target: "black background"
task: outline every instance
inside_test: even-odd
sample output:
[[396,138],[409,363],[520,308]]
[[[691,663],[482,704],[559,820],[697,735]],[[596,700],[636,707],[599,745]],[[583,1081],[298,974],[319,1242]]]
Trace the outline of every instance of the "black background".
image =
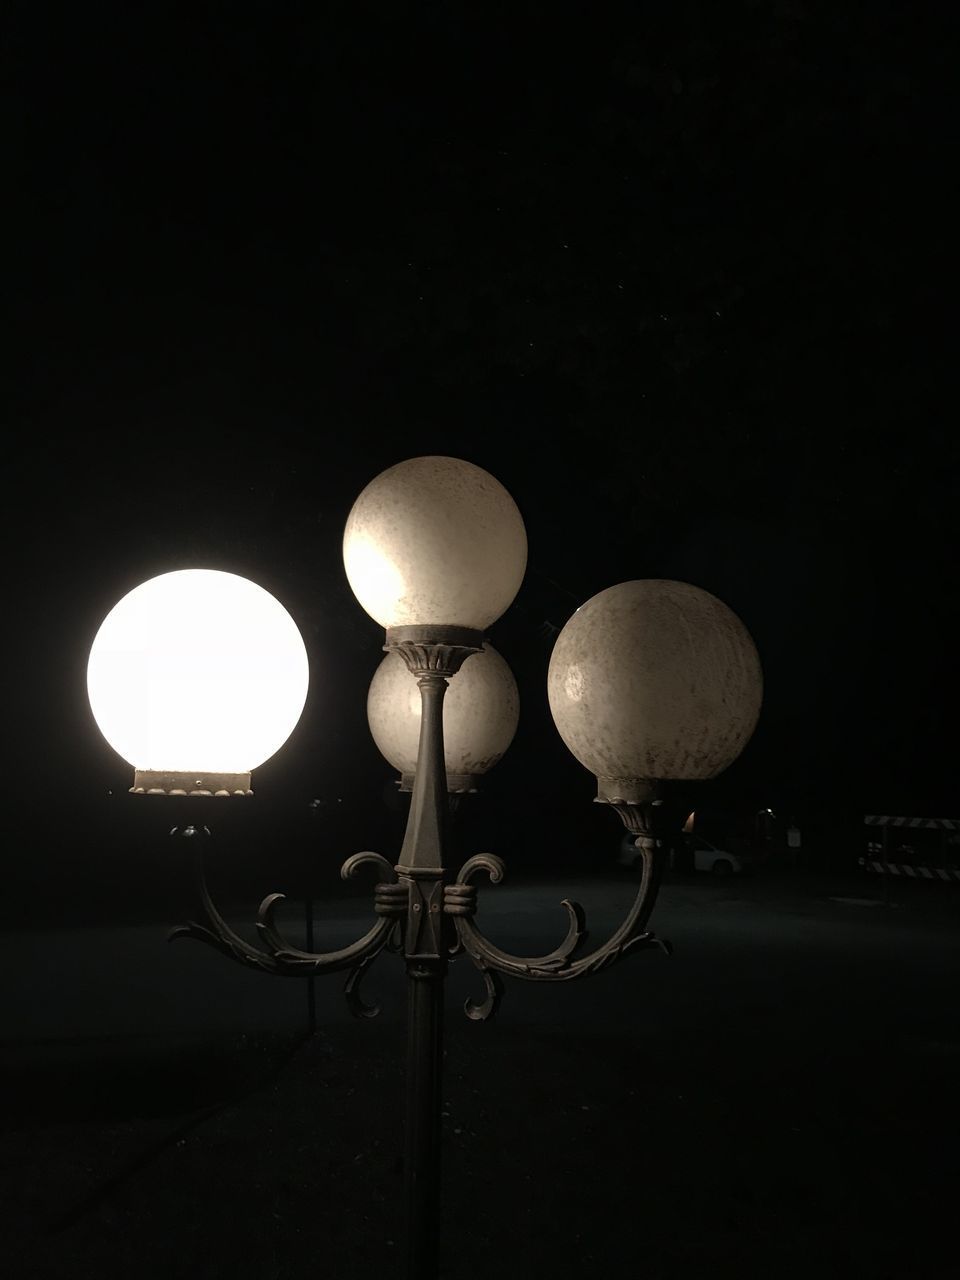
[[948,400],[946,83],[953,59],[936,18],[917,7],[678,1],[668,5],[358,5],[74,9],[53,15],[14,5],[7,54],[8,169],[6,446],[9,827],[17,835],[7,883],[69,905],[164,898],[163,815],[126,796],[130,770],[99,737],[85,697],[85,660],[100,620],[129,588],[172,567],[212,566],[254,577],[289,608],[308,643],[312,685],[304,716],[286,747],[257,773],[254,808],[217,817],[252,868],[269,844],[268,878],[288,872],[322,824],[324,859],[397,837],[391,774],[369,739],[363,705],[383,637],[348,591],[339,554],[343,524],[356,494],[381,469],[408,456],[444,452],[482,464],[510,489],[528,524],[530,567],[516,602],[490,633],[521,684],[522,729],[476,810],[477,840],[531,862],[595,858],[588,841],[613,849],[617,830],[590,803],[594,784],[556,738],[544,695],[551,640],[578,604],[606,586],[636,576],[686,579],[720,596],[751,629],[765,668],[765,706],[753,742],[712,789],[710,803],[746,811],[767,804],[829,831],[869,811],[955,817],[956,429]]

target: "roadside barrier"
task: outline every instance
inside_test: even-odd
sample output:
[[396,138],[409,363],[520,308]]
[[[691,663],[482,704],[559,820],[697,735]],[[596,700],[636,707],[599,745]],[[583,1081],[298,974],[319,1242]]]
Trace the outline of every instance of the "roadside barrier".
[[[960,867],[954,865],[960,856],[960,819],[928,818],[872,814],[864,816],[863,823],[867,827],[882,829],[870,833],[871,839],[866,845],[866,854],[858,859],[860,866],[869,872],[890,877],[945,883],[960,883]],[[939,832],[939,838],[925,835],[917,838],[917,848],[903,842],[903,837],[912,831]],[[931,865],[914,861],[890,861],[891,855],[907,855],[912,859],[925,857],[940,865]],[[888,836],[893,829],[900,842],[895,846]]]
[[960,869],[898,863],[889,863],[873,858],[859,857],[858,862],[866,871],[908,878],[947,882],[960,882]]
[[865,815],[863,820],[865,825],[887,827],[914,829],[934,829],[952,831],[960,831],[960,819],[925,818],[879,815]]

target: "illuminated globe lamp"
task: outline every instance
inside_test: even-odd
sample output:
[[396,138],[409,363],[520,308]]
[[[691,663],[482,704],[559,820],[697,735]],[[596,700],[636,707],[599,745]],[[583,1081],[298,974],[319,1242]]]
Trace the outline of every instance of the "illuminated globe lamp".
[[108,743],[135,768],[133,794],[181,796],[245,796],[251,793],[251,772],[281,747],[297,724],[305,703],[309,677],[307,653],[298,628],[283,606],[262,587],[238,575],[213,570],[193,569],[165,573],[139,585],[116,604],[99,627],[88,660],[87,685],[92,714]]
[[761,709],[763,680],[758,653],[746,626],[728,606],[707,591],[683,582],[648,578],[621,583],[596,594],[576,611],[557,637],[548,670],[548,700],[557,730],[570,751],[597,778],[597,801],[613,805],[630,831],[649,841],[664,781],[711,779],[733,763],[751,737]]
[[[476,791],[478,778],[488,772],[503,756],[515,736],[519,717],[518,688],[508,664],[492,645],[485,641],[482,650],[470,659],[451,680],[443,704],[443,737],[447,792],[455,796]],[[371,681],[367,701],[368,722],[375,742],[383,757],[400,773],[400,790],[411,791],[416,773],[421,717],[421,695],[400,655],[395,651],[387,653]]]

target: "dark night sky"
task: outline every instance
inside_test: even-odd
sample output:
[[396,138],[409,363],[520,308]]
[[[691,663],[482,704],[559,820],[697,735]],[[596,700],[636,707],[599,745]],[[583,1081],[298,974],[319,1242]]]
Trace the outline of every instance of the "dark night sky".
[[348,593],[339,540],[353,497],[383,467],[417,453],[454,453],[488,467],[512,492],[528,524],[530,570],[515,606],[490,632],[520,681],[524,724],[491,792],[504,815],[521,802],[541,831],[592,795],[591,781],[550,735],[544,683],[550,633],[590,594],[629,577],[679,577],[716,593],[741,615],[756,639],[766,671],[766,705],[755,739],[716,788],[734,801],[955,815],[957,430],[946,400],[946,326],[935,325],[946,262],[946,88],[950,48],[931,17],[897,6],[675,2],[670,4],[218,6],[150,19],[137,6],[36,17],[33,6],[14,6],[7,104],[15,233],[7,236],[6,511],[13,600],[6,629],[17,651],[8,722],[20,830],[31,832],[39,874],[72,865],[77,834],[111,830],[128,774],[91,725],[83,681],[88,647],[105,612],[132,585],[170,568],[207,564],[253,576],[286,603],[306,636],[314,678],[306,713],[291,742],[257,777],[260,812],[303,811],[310,796],[350,794],[370,827],[389,773],[368,740],[363,706],[382,636]]

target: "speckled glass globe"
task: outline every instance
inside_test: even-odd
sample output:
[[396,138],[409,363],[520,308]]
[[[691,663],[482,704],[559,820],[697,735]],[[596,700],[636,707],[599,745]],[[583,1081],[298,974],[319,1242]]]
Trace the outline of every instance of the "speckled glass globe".
[[756,648],[742,621],[721,601],[706,591],[686,583],[652,579],[624,582],[598,593],[577,610],[557,637],[548,670],[548,702],[559,733],[574,756],[598,778],[598,794],[604,799],[638,800],[646,795],[645,781],[673,779],[708,779],[720,773],[740,754],[756,726],[762,699],[762,671]]
[[348,515],[343,540],[343,558],[349,584],[362,607],[383,627],[446,624],[482,630],[502,615],[513,600],[525,573],[527,545],[524,523],[510,494],[492,475],[468,461],[442,456],[425,456],[406,460],[377,475],[361,492]]
[[[519,701],[516,683],[507,662],[488,642],[482,651],[467,658],[460,670],[450,678],[443,705],[444,754],[448,779],[454,776],[475,776],[485,774],[499,761],[511,743],[518,725]],[[418,684],[397,652],[391,652],[383,659],[374,676],[368,692],[367,713],[372,736],[383,757],[403,775],[416,773],[421,715],[421,694]]]

